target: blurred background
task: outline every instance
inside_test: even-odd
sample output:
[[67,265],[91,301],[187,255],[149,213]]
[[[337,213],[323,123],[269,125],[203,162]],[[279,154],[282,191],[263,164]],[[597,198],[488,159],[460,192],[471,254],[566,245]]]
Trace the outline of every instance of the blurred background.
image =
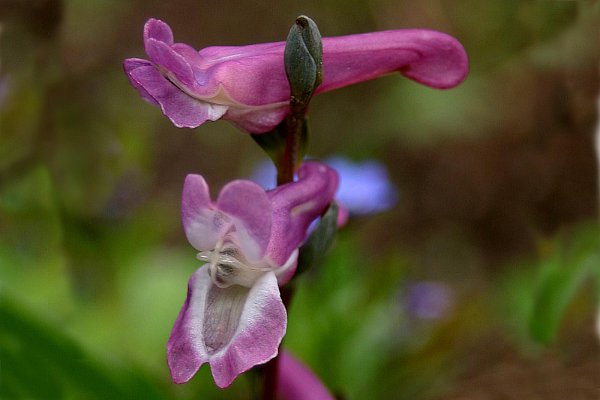
[[316,158],[343,157],[349,162],[376,160],[387,170],[393,200],[379,199],[386,207],[374,207],[369,215],[352,215],[323,264],[299,278],[284,346],[310,366],[340,399],[597,399],[600,385],[600,353],[595,325],[599,302],[600,234],[598,230],[598,167],[594,150],[599,82],[600,5],[597,1],[509,0],[344,0],[266,1],[230,0],[0,0],[0,398],[14,399],[250,399],[257,382],[247,373],[225,391],[216,389],[206,365],[188,385],[171,384],[165,360],[165,344],[186,292],[187,279],[200,266],[180,227],[180,197],[184,176],[192,171],[204,175],[215,193],[228,180],[249,176],[266,157],[250,138],[222,120],[192,130],[174,128],[157,107],[145,103],[128,83],[120,65],[126,57],[143,57],[142,26],[150,16],[169,22],[177,40],[197,48],[284,40],[297,14],[311,15],[324,36],[403,28],[429,28],[447,32],[463,43],[470,57],[470,76],[459,88],[437,92],[396,74],[315,97],[311,105],[311,155]]

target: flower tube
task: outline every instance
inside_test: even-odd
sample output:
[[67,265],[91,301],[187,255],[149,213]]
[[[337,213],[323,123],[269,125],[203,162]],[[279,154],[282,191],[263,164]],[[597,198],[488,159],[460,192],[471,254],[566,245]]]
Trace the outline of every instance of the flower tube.
[[[131,83],[145,100],[160,107],[165,115],[178,127],[194,128],[207,121],[228,120],[247,132],[257,134],[268,132],[280,123],[289,112],[290,89],[284,66],[284,55],[285,42],[266,43],[242,46],[222,46],[208,47],[198,51],[184,43],[175,43],[170,27],[161,20],[151,19],[144,26],[144,44],[149,60],[131,58],[124,60],[124,69]],[[441,32],[419,29],[406,29],[323,38],[323,79],[315,94],[321,93],[395,72],[428,86],[443,89],[452,87],[464,80],[468,70],[467,56],[461,44],[454,38]]]
[[279,377],[278,394],[284,400],[334,400],[334,398],[319,379],[308,367],[292,356],[289,352],[284,350],[280,356],[278,366]]

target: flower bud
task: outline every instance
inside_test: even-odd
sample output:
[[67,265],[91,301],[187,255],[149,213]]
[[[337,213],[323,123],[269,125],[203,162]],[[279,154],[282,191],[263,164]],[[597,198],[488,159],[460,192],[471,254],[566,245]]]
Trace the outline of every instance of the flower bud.
[[290,85],[292,97],[299,103],[305,105],[309,102],[312,95],[322,80],[322,47],[321,36],[316,24],[309,18],[305,16],[299,16],[289,32],[284,53],[284,59],[286,74]]

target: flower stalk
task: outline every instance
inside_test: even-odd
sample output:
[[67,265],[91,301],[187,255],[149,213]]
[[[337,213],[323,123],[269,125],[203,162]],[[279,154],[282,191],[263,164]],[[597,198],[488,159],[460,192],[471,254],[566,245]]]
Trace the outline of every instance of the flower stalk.
[[[297,18],[288,35],[284,52],[284,64],[287,78],[290,85],[290,112],[280,127],[284,129],[285,145],[282,157],[276,162],[277,172],[277,185],[283,185],[294,181],[295,174],[301,159],[301,150],[307,138],[307,122],[306,113],[313,94],[322,81],[323,76],[322,67],[322,56],[323,50],[320,32],[315,22],[308,17],[302,15]],[[264,370],[264,400],[276,400],[277,396],[279,361],[278,355],[266,364]],[[293,285],[286,285],[281,292],[283,304],[287,309],[293,296]],[[282,350],[280,345],[279,354]]]
[[322,81],[323,74],[322,69],[322,55],[323,51],[320,33],[316,24],[313,20],[305,16],[299,16],[289,31],[284,52],[284,63],[286,74],[290,87],[290,112],[285,120],[285,147],[283,156],[277,166],[278,175],[277,180],[278,186],[293,181],[295,171],[299,164],[302,141],[306,140],[307,120],[306,115],[309,103],[315,91]]

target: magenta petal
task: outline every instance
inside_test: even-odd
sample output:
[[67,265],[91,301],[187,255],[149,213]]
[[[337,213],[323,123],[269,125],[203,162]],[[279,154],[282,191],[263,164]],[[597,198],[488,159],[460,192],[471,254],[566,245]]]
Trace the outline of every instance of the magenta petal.
[[218,208],[229,215],[236,218],[235,225],[236,231],[230,234],[240,248],[246,259],[251,262],[257,262],[263,258],[271,235],[271,204],[269,198],[263,188],[251,181],[238,180],[229,183],[221,190],[217,202]]
[[[212,83],[215,87],[220,84],[226,91],[230,97],[242,106],[257,106],[261,107],[275,105],[279,103],[289,103],[290,89],[285,73],[283,61],[283,43],[279,43],[274,49],[269,46],[260,46],[264,49],[263,53],[255,54],[254,45],[237,47],[237,54],[226,56],[220,56],[216,59],[204,59],[207,64],[213,64],[205,71],[206,86]],[[199,55],[203,56],[204,52],[202,50]]]
[[144,26],[144,40],[145,44],[149,39],[157,40],[163,42],[168,45],[172,45],[174,41],[173,36],[172,30],[170,29],[169,25],[164,22],[163,21],[151,18],[146,23]]
[[213,121],[221,118],[226,111],[228,107],[204,102],[193,98],[187,95],[161,75],[157,69],[153,66],[141,66],[129,72],[130,79],[134,81],[134,86],[140,87],[159,104],[164,114],[178,127],[196,127],[209,120]]
[[[144,31],[145,48],[150,57],[160,68],[160,72],[175,83],[180,91],[195,100],[177,97],[157,81],[158,88],[150,88],[154,80],[139,77],[131,81],[145,98],[152,98],[160,104],[164,112],[177,126],[195,127],[208,120],[223,118],[252,133],[263,133],[275,127],[287,115],[290,92],[283,64],[284,42],[268,43],[244,46],[222,46],[205,48],[197,52],[189,46],[182,44],[174,44],[171,30],[164,22],[152,19],[147,22]],[[450,36],[440,32],[414,29],[410,30],[395,30],[327,38],[323,38],[323,81],[316,93],[323,92],[371,79],[397,71],[409,78],[426,85],[437,88],[450,88],[461,82],[466,76],[468,69],[467,55],[461,44]]]
[[176,78],[177,82],[185,87],[193,87],[195,84],[194,74],[190,65],[182,55],[177,52],[172,48],[163,42],[158,41],[154,39],[148,39],[146,42],[146,51],[151,60],[169,73],[167,74]]
[[174,383],[186,383],[197,371],[203,363],[209,362],[213,376],[217,385],[222,388],[229,386],[237,376],[256,365],[264,363],[277,355],[278,347],[285,332],[287,320],[286,312],[280,297],[277,281],[273,273],[268,273],[260,277],[250,289],[238,286],[221,289],[213,285],[207,272],[207,268],[203,267],[196,271],[189,280],[188,295],[171,333],[167,346],[167,359]]
[[209,190],[208,186],[203,177],[199,175],[190,174],[186,177],[182,197],[182,220],[185,233],[188,240],[192,246],[198,250],[203,251],[214,249],[217,242],[229,229],[231,225],[231,221],[229,217],[217,210],[211,202]]
[[172,49],[183,57],[188,61],[190,65],[199,65],[203,62],[202,58],[196,50],[190,46],[186,44],[182,43],[176,43],[171,46]]
[[310,223],[322,213],[332,201],[338,185],[338,176],[335,170],[321,163],[308,161],[301,166],[298,172],[298,181],[281,186],[268,192],[273,208],[273,223],[270,243],[267,252],[272,261],[282,266],[291,254],[304,240]]
[[208,356],[202,335],[203,329],[204,311],[206,303],[206,295],[213,284],[207,272],[207,268],[203,267],[197,270],[191,277],[188,284],[188,291],[186,300],[176,320],[167,344],[167,360],[173,381],[178,384],[187,382],[195,374],[202,364],[208,361]]
[[135,70],[141,67],[151,67],[153,64],[146,60],[133,58],[124,60],[123,67],[126,74],[131,84],[138,92],[142,98],[150,103],[160,106],[160,105],[148,92],[142,85],[132,78],[131,73]]
[[463,46],[454,38],[441,32],[417,29],[419,30],[394,30],[327,38],[323,38],[323,84],[317,89],[317,93],[323,92],[375,78],[382,75],[397,71],[409,78],[426,85],[436,88],[450,88],[462,82],[468,72],[468,59]]
[[282,351],[279,356],[279,361],[278,368],[279,376],[278,395],[284,400],[334,400],[335,398],[331,395],[327,389],[308,367],[295,358],[287,351]]
[[272,129],[282,121],[289,112],[289,103],[283,103],[283,105],[277,107],[266,109],[246,109],[229,107],[229,109],[223,118],[231,122],[243,130],[253,133],[263,133]]

